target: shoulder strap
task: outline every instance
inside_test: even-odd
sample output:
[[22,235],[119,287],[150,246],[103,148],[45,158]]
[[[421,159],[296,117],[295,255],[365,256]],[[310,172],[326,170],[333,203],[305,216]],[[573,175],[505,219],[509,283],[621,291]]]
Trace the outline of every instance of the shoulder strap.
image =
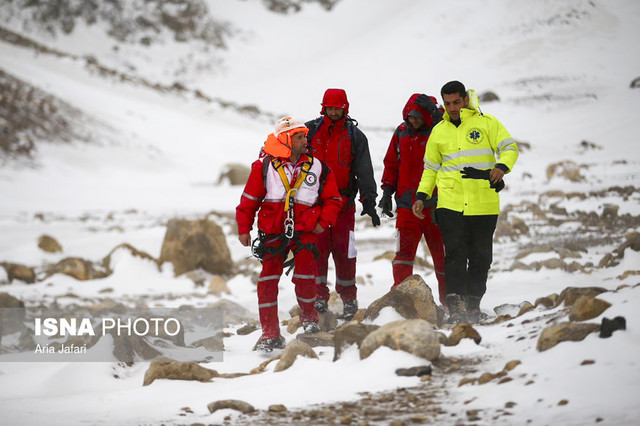
[[307,135],[307,138],[309,142],[311,141],[314,135],[323,123],[323,116],[321,116],[312,121],[309,127],[309,131]]

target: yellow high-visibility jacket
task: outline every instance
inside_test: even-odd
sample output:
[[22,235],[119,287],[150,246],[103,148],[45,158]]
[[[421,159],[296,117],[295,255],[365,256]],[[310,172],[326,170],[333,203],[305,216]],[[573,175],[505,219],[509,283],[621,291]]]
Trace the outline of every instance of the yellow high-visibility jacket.
[[499,194],[492,189],[489,181],[481,179],[463,179],[460,171],[467,166],[479,169],[493,169],[498,162],[504,164],[511,171],[518,157],[517,145],[503,125],[495,118],[471,107],[461,109],[461,124],[457,127],[451,123],[449,115],[445,112],[443,120],[434,127],[427,144],[424,160],[424,170],[417,192],[425,193],[430,198],[436,185],[438,189],[438,197],[437,208],[444,208],[461,212],[465,215],[497,215],[500,211]]

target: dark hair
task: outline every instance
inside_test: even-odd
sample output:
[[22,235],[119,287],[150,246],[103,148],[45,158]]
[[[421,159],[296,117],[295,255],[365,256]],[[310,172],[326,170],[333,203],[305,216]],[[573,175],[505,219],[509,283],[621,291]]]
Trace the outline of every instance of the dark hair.
[[442,87],[441,92],[441,96],[454,94],[458,93],[462,99],[467,95],[465,85],[459,81],[454,80],[448,82]]

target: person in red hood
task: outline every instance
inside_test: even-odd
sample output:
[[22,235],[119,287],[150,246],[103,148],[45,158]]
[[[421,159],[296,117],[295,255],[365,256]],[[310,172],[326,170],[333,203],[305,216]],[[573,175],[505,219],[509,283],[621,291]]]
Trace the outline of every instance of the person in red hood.
[[[383,195],[379,206],[385,216],[393,217],[391,196],[395,193],[397,208],[396,226],[397,230],[395,257],[392,262],[394,287],[412,274],[417,248],[423,235],[430,251],[438,284],[439,300],[444,304],[445,290],[444,259],[444,247],[439,227],[433,222],[431,213],[435,207],[435,201],[424,206],[424,219],[418,219],[411,211],[424,167],[424,156],[431,129],[442,119],[441,111],[435,109],[436,98],[414,93],[407,102],[403,110],[403,123],[398,126],[393,135],[384,160],[384,170],[382,180]],[[415,103],[417,98],[422,101],[431,100],[434,118],[427,109]],[[431,198],[437,200],[437,195]]]
[[312,154],[326,163],[336,176],[337,186],[343,201],[343,207],[339,213],[335,225],[324,231],[319,237],[318,246],[320,254],[318,261],[317,297],[316,308],[319,312],[324,312],[328,309],[329,290],[327,284],[328,258],[331,253],[335,264],[336,274],[336,290],[344,304],[343,318],[348,320],[354,316],[358,309],[356,281],[356,254],[354,229],[356,208],[355,201],[358,190],[363,208],[361,215],[370,215],[374,227],[380,225],[380,219],[376,210],[376,187],[367,138],[357,127],[357,122],[349,117],[349,104],[346,93],[343,89],[330,88],[326,90],[322,102],[321,117],[306,123],[310,130],[309,137],[309,149]]
[[258,351],[268,352],[284,346],[284,340],[280,333],[277,302],[278,285],[289,250],[293,252],[295,265],[292,279],[301,313],[300,317],[305,333],[318,332],[318,313],[314,308],[316,297],[315,285],[317,274],[315,259],[318,251],[316,247],[318,236],[335,223],[337,214],[342,206],[342,200],[336,186],[335,176],[323,162],[307,154],[307,128],[301,120],[285,117],[276,122],[275,132],[269,135],[258,160],[253,163],[250,174],[239,204],[235,210],[240,244],[248,247],[251,243],[250,233],[257,212],[258,218],[259,245],[253,247],[257,256],[261,258],[262,266],[257,288],[259,315],[262,328],[262,336],[256,347]]

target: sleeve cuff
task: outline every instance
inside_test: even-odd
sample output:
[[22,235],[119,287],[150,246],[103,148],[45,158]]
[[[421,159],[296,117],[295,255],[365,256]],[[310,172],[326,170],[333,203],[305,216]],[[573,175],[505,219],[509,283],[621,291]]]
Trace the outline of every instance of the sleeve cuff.
[[429,198],[426,193],[421,192],[417,192],[415,197],[416,201],[419,200],[423,202],[423,203]]
[[495,168],[499,168],[500,169],[505,173],[509,173],[509,169],[505,164],[501,163],[497,163],[495,166]]

